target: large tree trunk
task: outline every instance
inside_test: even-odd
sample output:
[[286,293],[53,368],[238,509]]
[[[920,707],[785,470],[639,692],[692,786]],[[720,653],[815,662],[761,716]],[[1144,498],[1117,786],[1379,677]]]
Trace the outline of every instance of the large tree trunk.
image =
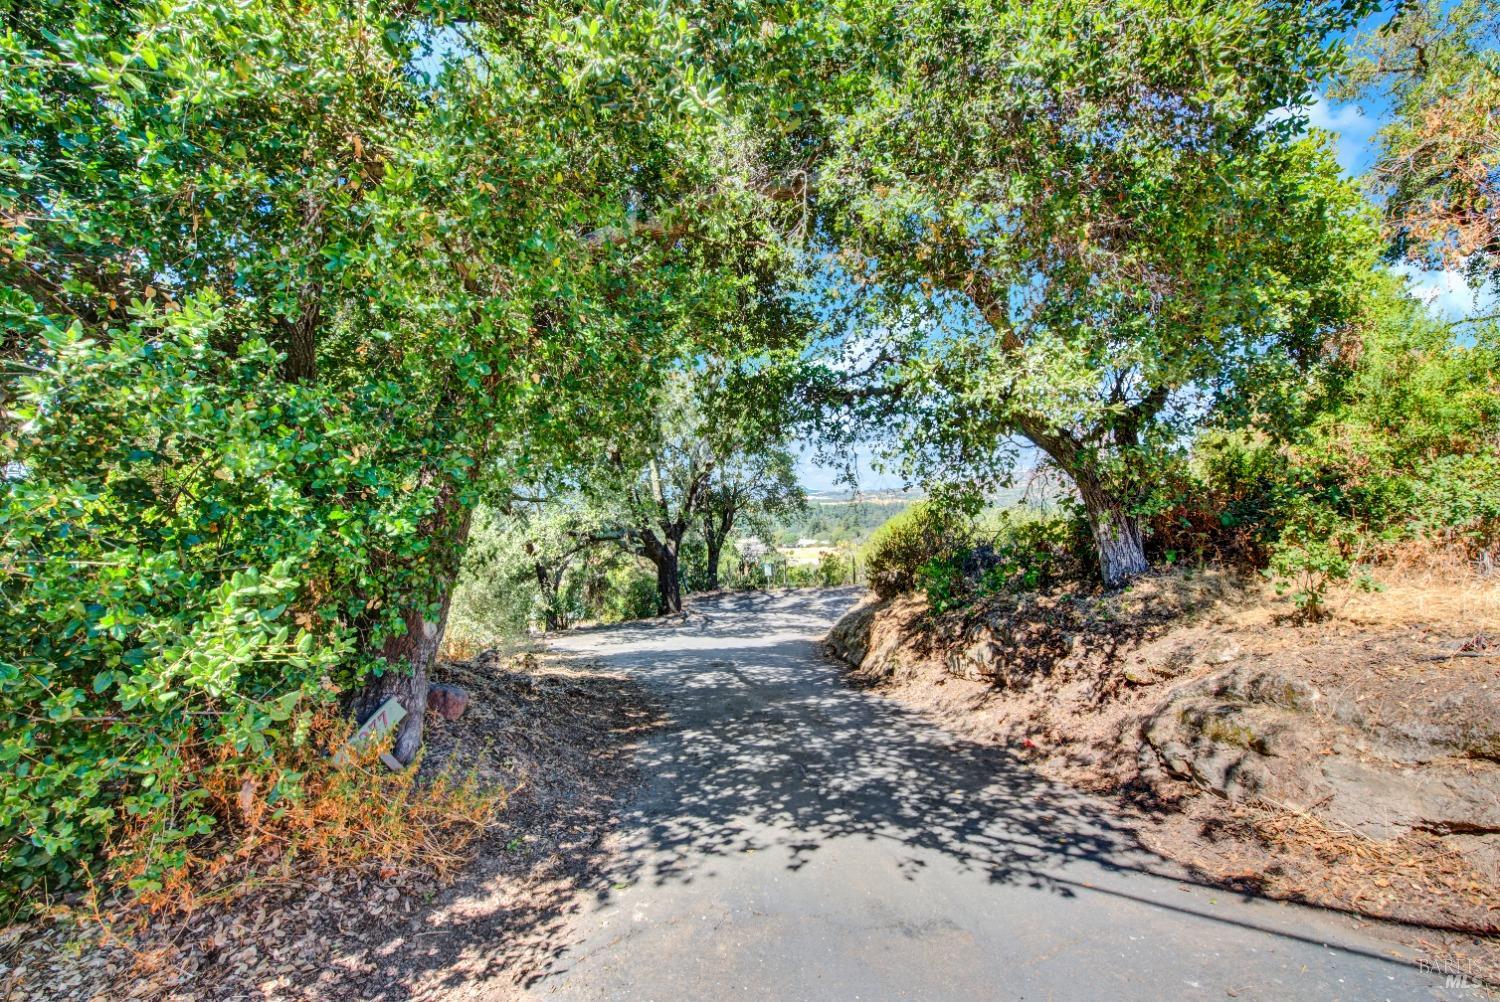
[[723,543],[712,538],[706,541],[708,545],[708,591],[718,591],[718,555],[723,549]]
[[[1144,551],[1142,526],[1138,518],[1128,513],[1126,498],[1102,483],[1076,438],[1049,428],[1041,422],[1021,420],[1019,424],[1021,432],[1051,458],[1073,482],[1079,493],[1092,531],[1102,581],[1108,587],[1118,587],[1150,569]],[[1117,432],[1117,437],[1123,437],[1124,432]]]
[[561,575],[554,576],[540,563],[534,563],[534,571],[544,602],[544,632],[552,632],[566,629],[567,625],[566,619],[561,610],[560,594],[561,588]]
[[437,620],[428,620],[417,608],[408,609],[404,616],[408,629],[402,636],[388,638],[379,652],[389,667],[378,677],[370,679],[355,697],[352,708],[356,722],[362,723],[390,698],[396,698],[408,714],[399,725],[392,752],[403,765],[410,765],[421,746],[428,688],[428,672],[440,646],[448,612],[449,596],[444,597]]
[[461,509],[453,489],[441,492],[434,512],[420,530],[430,536],[441,537],[429,552],[429,559],[439,562],[434,574],[435,590],[439,595],[432,618],[426,614],[431,605],[414,596],[401,614],[407,629],[402,635],[386,637],[376,653],[386,662],[387,668],[377,677],[371,677],[351,700],[350,709],[357,723],[363,723],[389,698],[395,697],[407,712],[398,729],[392,753],[404,766],[412,763],[421,747],[428,688],[428,672],[441,646],[462,553],[470,529],[470,512]]
[[657,574],[658,604],[658,616],[681,612],[682,604],[678,554],[676,546],[668,545],[660,548],[655,559]]
[[679,559],[681,540],[686,530],[686,524],[665,525],[663,535],[659,537],[651,528],[640,530],[638,537],[641,543],[640,552],[652,562],[657,571],[658,606],[657,615],[665,615],[682,611],[682,605],[679,567]]
[[707,553],[707,581],[709,590],[716,590],[720,587],[719,568],[723,548],[733,528],[736,513],[733,506],[726,505],[716,519],[711,511],[703,517],[702,529],[705,540]]
[[1142,526],[1138,518],[1128,513],[1122,500],[1084,477],[1075,477],[1093,535],[1102,580],[1107,587],[1118,587],[1150,569],[1144,551]]

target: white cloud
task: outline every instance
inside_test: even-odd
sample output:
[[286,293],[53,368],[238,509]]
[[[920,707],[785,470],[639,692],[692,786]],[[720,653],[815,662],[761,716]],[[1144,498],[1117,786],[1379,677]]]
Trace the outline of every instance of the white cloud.
[[1312,103],[1304,108],[1310,126],[1332,132],[1335,137],[1335,155],[1343,170],[1351,176],[1361,174],[1372,165],[1375,153],[1373,138],[1381,123],[1367,116],[1353,104],[1332,105],[1320,93]]
[[1481,305],[1493,301],[1493,295],[1488,296],[1469,286],[1461,273],[1451,270],[1423,270],[1409,264],[1399,264],[1391,269],[1409,280],[1411,293],[1426,304],[1436,316],[1452,320],[1476,315]]

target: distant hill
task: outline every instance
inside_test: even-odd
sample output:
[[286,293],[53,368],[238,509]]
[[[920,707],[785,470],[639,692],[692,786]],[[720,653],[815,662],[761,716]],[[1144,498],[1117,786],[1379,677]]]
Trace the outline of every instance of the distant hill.
[[[920,489],[888,489],[859,491],[843,490],[808,490],[809,509],[804,514],[777,522],[770,539],[776,546],[786,547],[802,544],[862,544],[876,528],[926,496]],[[996,491],[988,501],[992,508],[1008,508],[1025,503],[1047,505],[1067,493],[1053,477],[1031,473],[1019,477],[1016,485]]]
[[833,490],[808,491],[809,502],[813,504],[826,505],[865,503],[878,504],[909,504],[926,496],[920,491],[915,489],[907,490],[894,489],[854,491],[846,490]]

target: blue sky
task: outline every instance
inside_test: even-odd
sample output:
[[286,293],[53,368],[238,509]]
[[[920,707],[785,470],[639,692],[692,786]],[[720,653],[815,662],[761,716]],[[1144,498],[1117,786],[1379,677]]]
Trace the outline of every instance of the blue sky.
[[[1365,108],[1353,103],[1332,103],[1320,96],[1307,110],[1310,125],[1334,134],[1336,158],[1351,178],[1364,174],[1375,161],[1375,135],[1382,123],[1381,109]],[[1399,265],[1395,270],[1411,279],[1413,292],[1436,313],[1451,320],[1473,315],[1478,304],[1476,295],[1457,272],[1429,272]],[[814,490],[826,490],[845,486],[836,484],[837,470],[817,464],[810,446],[804,444],[799,451],[798,473],[804,486]],[[861,490],[899,489],[904,485],[900,478],[875,472],[871,449],[861,446],[856,455]]]

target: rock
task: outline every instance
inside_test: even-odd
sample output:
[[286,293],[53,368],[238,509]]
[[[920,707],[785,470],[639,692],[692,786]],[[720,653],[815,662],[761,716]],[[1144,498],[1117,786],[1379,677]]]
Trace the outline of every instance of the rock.
[[1323,697],[1312,685],[1303,680],[1294,678],[1276,669],[1259,669],[1243,666],[1221,672],[1204,680],[1213,696],[1230,701],[1275,706],[1294,711],[1308,711]]
[[1325,810],[1330,817],[1375,839],[1393,838],[1415,828],[1443,835],[1462,833],[1489,835],[1500,833],[1500,771],[1484,763],[1427,764],[1413,769],[1398,769],[1384,763],[1372,763],[1334,756],[1323,763],[1321,771],[1333,795]]
[[1210,639],[1201,656],[1201,660],[1206,664],[1217,666],[1226,664],[1238,658],[1242,652],[1240,647],[1232,638],[1221,636]]
[[960,653],[952,652],[945,656],[944,664],[950,674],[969,680],[978,681],[995,677],[997,667],[1003,659],[1004,651],[994,640],[985,635],[982,636]]
[[1379,721],[1367,721],[1360,707],[1343,702],[1333,708],[1340,718],[1369,728],[1383,744],[1401,750],[1410,761],[1422,761],[1457,756],[1500,763],[1500,686],[1489,680],[1474,680],[1466,682],[1448,681],[1428,700],[1386,705]]
[[1148,719],[1142,731],[1144,744],[1140,758],[1145,773],[1153,755],[1160,767],[1173,776],[1194,781],[1236,802],[1264,794],[1286,800],[1301,799],[1308,793],[1316,724],[1303,713],[1322,697],[1311,685],[1272,669],[1252,669],[1244,666],[1226,669],[1182,687]]
[[467,692],[459,686],[443,683],[430,685],[428,692],[427,711],[437,713],[447,720],[456,720],[465,712],[469,698]]
[[861,667],[869,651],[871,634],[877,614],[890,603],[866,603],[857,607],[839,620],[831,630],[825,642],[830,653],[854,668]]

